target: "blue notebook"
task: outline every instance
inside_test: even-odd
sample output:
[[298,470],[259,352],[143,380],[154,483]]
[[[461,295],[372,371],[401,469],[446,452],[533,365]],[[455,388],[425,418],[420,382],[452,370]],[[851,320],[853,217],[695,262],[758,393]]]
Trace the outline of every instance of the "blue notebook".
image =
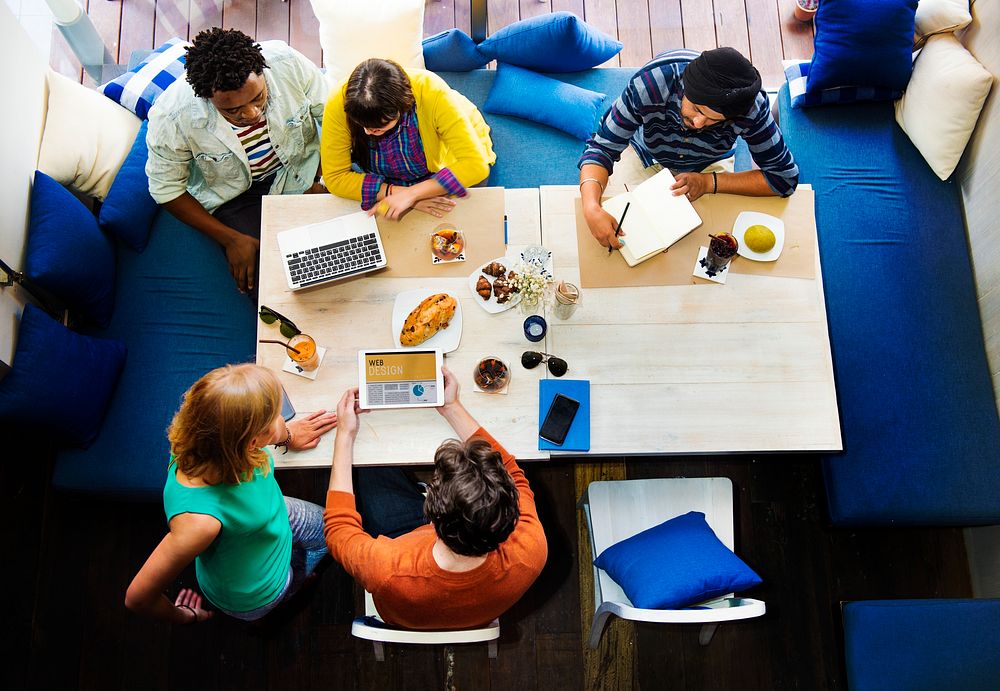
[[580,406],[563,444],[558,446],[539,437],[538,444],[539,450],[574,451],[590,451],[590,381],[584,380],[541,379],[539,383],[539,419],[538,424],[539,430],[556,394],[560,393],[580,402]]

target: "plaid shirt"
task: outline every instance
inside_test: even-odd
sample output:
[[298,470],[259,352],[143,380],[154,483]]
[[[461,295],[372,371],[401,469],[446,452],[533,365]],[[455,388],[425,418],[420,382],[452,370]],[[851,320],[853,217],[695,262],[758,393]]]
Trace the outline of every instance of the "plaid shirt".
[[680,112],[684,90],[682,74],[688,63],[700,54],[695,51],[680,49],[661,54],[639,70],[603,118],[596,133],[588,141],[577,167],[590,163],[600,165],[610,171],[630,142],[645,166],[659,163],[672,171],[700,171],[708,165],[733,155],[736,137],[742,137],[770,187],[776,194],[787,196],[793,193],[798,183],[799,170],[771,113],[769,100],[764,92],[759,93],[754,104],[746,114],[700,130],[689,129],[683,123]]
[[465,196],[466,190],[449,169],[445,168],[430,176],[418,127],[415,108],[402,115],[396,128],[390,133],[376,140],[369,148],[369,162],[362,185],[362,208],[367,210],[376,204],[378,192],[384,182],[394,185],[410,186],[432,177],[450,195]]

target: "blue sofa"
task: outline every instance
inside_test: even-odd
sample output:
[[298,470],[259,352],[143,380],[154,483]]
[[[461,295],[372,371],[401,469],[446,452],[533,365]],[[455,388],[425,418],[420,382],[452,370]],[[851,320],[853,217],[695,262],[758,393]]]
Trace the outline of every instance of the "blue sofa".
[[[125,246],[118,247],[116,305],[110,329],[93,335],[123,339],[128,347],[128,358],[97,441],[87,450],[61,450],[57,456],[53,482],[58,489],[130,500],[157,500],[161,495],[169,452],[166,430],[185,390],[205,372],[228,363],[252,361],[256,347],[256,307],[236,291],[223,254],[215,243],[162,210],[155,218],[148,247],[140,255]],[[582,150],[581,142],[555,129],[511,117],[484,114],[490,125],[498,161],[490,174],[490,186],[529,187],[545,184],[574,184],[578,178],[575,165]],[[559,76],[569,82],[608,94],[604,108],[621,92],[633,70],[601,69]],[[479,70],[462,73],[442,73],[443,78],[482,109],[495,75],[493,71]]]
[[958,184],[940,181],[895,122],[892,102],[791,109],[786,85],[779,94],[780,125],[801,169],[801,181],[811,183],[816,193],[816,219],[844,447],[844,452],[824,458],[823,467],[831,519],[837,525],[975,525],[1000,523],[1000,424],[990,380]]
[[848,685],[852,691],[934,691],[948,689],[967,691],[991,691],[997,688],[997,671],[1000,667],[1000,646],[996,646],[996,632],[1000,627],[1000,599],[954,600],[940,599],[848,602],[843,608],[846,662]]

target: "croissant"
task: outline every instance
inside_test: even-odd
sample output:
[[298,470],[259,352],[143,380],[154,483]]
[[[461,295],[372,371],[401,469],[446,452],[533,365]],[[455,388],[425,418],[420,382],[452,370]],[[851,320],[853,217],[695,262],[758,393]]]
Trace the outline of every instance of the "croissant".
[[493,291],[498,304],[503,304],[510,300],[511,296],[514,291],[514,286],[502,274],[493,281]]
[[476,286],[476,291],[483,300],[489,300],[492,293],[492,288],[490,282],[486,277],[481,275],[478,280]]
[[494,277],[501,277],[507,270],[505,266],[497,261],[494,261],[482,268],[483,273],[487,274]]

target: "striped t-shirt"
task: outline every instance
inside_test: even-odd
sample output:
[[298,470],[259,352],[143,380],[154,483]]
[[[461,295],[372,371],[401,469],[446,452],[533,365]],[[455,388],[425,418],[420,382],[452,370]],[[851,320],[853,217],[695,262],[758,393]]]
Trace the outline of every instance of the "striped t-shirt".
[[268,176],[282,165],[273,148],[269,135],[269,130],[266,117],[259,122],[251,126],[243,128],[232,126],[245,151],[249,162],[252,179],[256,181]]
[[611,171],[622,152],[630,143],[645,166],[659,163],[672,171],[700,171],[708,165],[732,155],[737,137],[742,137],[770,187],[776,194],[787,196],[794,192],[798,182],[799,170],[772,115],[768,96],[762,90],[747,113],[716,125],[698,130],[686,128],[681,117],[681,102],[684,94],[683,73],[688,63],[700,54],[696,51],[681,49],[663,53],[639,69],[602,119],[597,131],[587,142],[577,167],[588,163],[597,164]]

